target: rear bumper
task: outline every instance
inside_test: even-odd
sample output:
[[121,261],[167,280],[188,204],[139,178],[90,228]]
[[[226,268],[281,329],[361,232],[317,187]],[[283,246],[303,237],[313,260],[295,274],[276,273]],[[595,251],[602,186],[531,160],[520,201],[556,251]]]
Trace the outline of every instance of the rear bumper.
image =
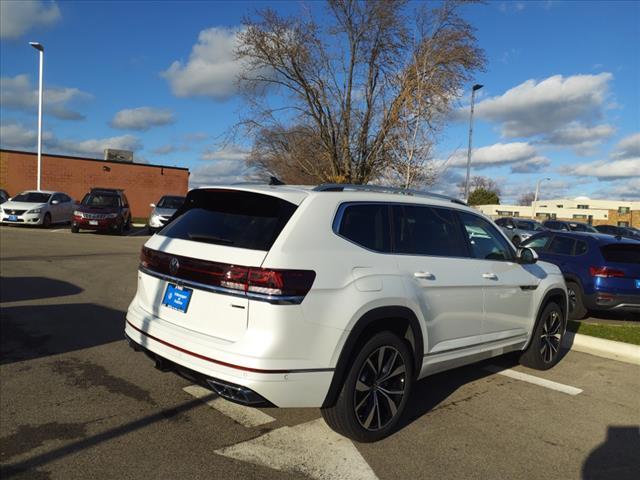
[[636,295],[623,295],[607,292],[596,291],[595,293],[585,296],[585,306],[591,310],[604,310],[627,311],[636,311],[640,312],[640,293]]
[[[244,389],[249,398],[259,398],[268,404],[280,407],[319,407],[323,404],[333,377],[333,368],[301,369],[294,366],[279,365],[276,370],[266,363],[263,369],[255,357],[230,356],[223,349],[218,349],[211,343],[204,345],[158,318],[143,311],[132,304],[127,314],[125,333],[135,347],[149,352],[153,358],[171,366],[171,370],[184,374],[186,372],[200,383],[204,382],[208,388],[216,388],[215,384]],[[230,397],[233,401],[253,405],[250,401]]]

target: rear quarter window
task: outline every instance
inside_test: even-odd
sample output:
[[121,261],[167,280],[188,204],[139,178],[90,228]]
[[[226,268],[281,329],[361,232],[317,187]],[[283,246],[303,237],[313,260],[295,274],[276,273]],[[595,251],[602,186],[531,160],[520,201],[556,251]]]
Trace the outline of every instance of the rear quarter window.
[[187,197],[183,206],[178,211],[174,220],[161,230],[160,234],[167,237],[255,250],[268,251],[296,209],[296,205],[276,197],[257,193],[232,190],[193,190]]
[[384,253],[390,253],[390,231],[389,206],[385,204],[353,204],[344,207],[341,220],[336,233],[345,238],[358,245],[373,251]]
[[640,245],[624,244],[609,244],[611,245],[602,246],[600,249],[605,261],[615,263],[621,263],[640,264]]

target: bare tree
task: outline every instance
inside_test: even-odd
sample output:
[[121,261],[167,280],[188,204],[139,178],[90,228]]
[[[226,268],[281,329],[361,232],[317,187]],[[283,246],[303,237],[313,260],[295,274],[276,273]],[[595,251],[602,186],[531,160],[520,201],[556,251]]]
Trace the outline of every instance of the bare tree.
[[518,200],[518,205],[527,206],[531,206],[533,202],[535,197],[535,193],[533,192],[526,192],[521,195]]
[[[469,191],[472,192],[480,189],[485,190],[491,192],[495,192],[498,197],[501,193],[501,190],[499,186],[496,181],[488,177],[480,176],[474,176],[470,178],[469,187],[470,185]],[[461,182],[457,185],[462,195],[464,195],[465,189],[465,182]]]
[[[251,133],[262,131],[287,132],[302,124],[320,151],[311,159],[291,155],[287,161],[290,167],[311,176],[317,181],[367,183],[389,170],[403,173],[405,186],[417,181],[430,154],[437,123],[452,106],[474,71],[484,66],[483,52],[477,47],[473,29],[458,13],[459,2],[447,0],[434,9],[422,8],[416,12],[417,27],[413,29],[407,17],[407,0],[328,0],[330,25],[323,29],[310,16],[293,18],[281,16],[269,9],[259,11],[256,19],[247,19],[239,40],[238,55],[248,67],[241,79],[250,113],[240,124]],[[269,160],[262,156],[261,167],[273,168]],[[285,137],[294,141],[295,135]],[[293,152],[288,146],[284,151]]]

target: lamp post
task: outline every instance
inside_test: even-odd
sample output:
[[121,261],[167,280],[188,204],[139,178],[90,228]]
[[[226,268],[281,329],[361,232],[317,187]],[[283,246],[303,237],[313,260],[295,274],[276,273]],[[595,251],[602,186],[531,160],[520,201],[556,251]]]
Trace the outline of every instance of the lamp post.
[[473,124],[473,119],[475,96],[475,92],[484,86],[480,84],[475,84],[472,88],[471,104],[470,111],[469,137],[467,159],[467,166],[465,188],[465,201],[468,202],[469,196],[470,167],[471,159],[472,140]]
[[38,42],[28,42],[32,47],[39,51],[39,86],[38,109],[38,136],[37,159],[37,190],[41,190],[41,167],[42,145],[42,118],[43,96],[43,70],[44,46]]
[[536,189],[532,206],[532,219],[535,219],[536,215],[536,209],[538,198],[539,193],[540,185],[542,181],[549,181],[552,179],[547,177],[548,178],[543,178],[538,180],[537,182]]

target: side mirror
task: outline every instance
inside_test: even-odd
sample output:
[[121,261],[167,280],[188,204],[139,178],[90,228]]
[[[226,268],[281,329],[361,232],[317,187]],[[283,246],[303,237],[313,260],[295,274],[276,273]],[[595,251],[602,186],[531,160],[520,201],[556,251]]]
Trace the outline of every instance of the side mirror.
[[150,207],[153,208],[157,207],[156,206],[156,204],[152,203],[150,203]]
[[518,260],[518,263],[523,264],[532,264],[536,263],[538,259],[538,255],[536,251],[530,248],[526,247],[518,248],[516,255]]
[[57,200],[52,200],[51,203],[53,205],[58,205],[60,202]]

